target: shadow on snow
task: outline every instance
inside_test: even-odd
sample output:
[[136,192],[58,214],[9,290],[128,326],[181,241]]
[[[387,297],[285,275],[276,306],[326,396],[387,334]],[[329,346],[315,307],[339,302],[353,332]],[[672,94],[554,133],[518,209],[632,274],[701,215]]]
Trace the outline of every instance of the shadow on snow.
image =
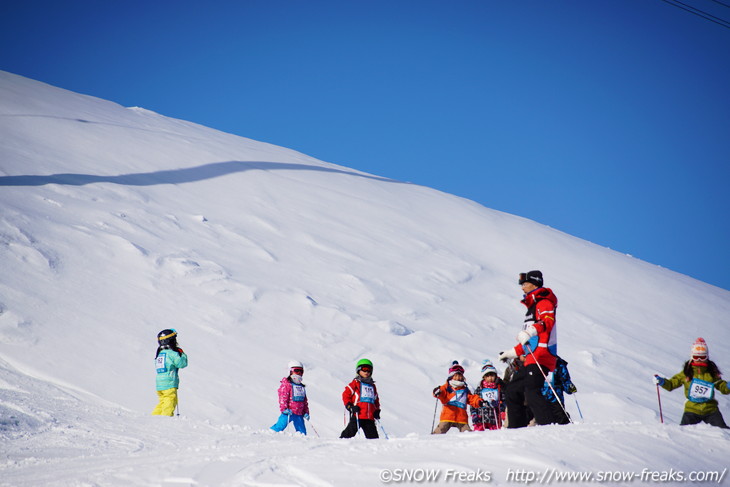
[[143,173],[104,176],[68,173],[45,175],[30,175],[0,176],[0,186],[40,186],[48,184],[57,184],[78,186],[96,183],[110,183],[133,186],[148,186],[164,184],[178,184],[194,182],[252,170],[305,170],[348,175],[392,183],[407,184],[396,180],[374,176],[338,169],[303,164],[268,162],[257,162],[229,161],[206,164],[194,167]]

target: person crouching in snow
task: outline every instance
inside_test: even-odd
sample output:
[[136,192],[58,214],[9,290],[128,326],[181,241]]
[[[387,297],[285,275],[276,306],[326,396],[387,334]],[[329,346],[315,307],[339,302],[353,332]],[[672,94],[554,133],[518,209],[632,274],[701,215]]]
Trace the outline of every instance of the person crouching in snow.
[[571,395],[578,391],[572,381],[567,366],[569,363],[557,355],[555,369],[548,377],[549,380],[544,383],[542,390],[542,394],[551,406],[555,417],[556,424],[568,424],[572,422],[565,408],[564,393]]
[[707,345],[703,338],[698,338],[693,345],[691,351],[691,359],[685,362],[683,370],[669,379],[656,375],[653,382],[669,392],[683,385],[687,399],[680,425],[689,425],[703,422],[723,428],[728,428],[719,409],[717,400],[713,397],[716,390],[725,395],[730,394],[730,389],[726,381],[722,380],[720,371],[715,363],[709,359],[709,353]]
[[340,438],[353,438],[361,427],[367,439],[379,439],[375,421],[380,419],[380,402],[375,383],[372,378],[373,368],[372,362],[367,359],[361,359],[356,366],[356,376],[345,388],[342,395],[343,402],[350,415],[350,421],[342,432]]
[[504,387],[502,380],[498,377],[496,369],[490,360],[485,360],[482,369],[482,381],[475,391],[475,394],[482,400],[482,406],[478,407],[471,407],[471,416],[474,431],[480,431],[500,429],[503,423],[505,407],[503,387]]
[[453,427],[456,427],[460,432],[471,431],[468,422],[467,405],[477,408],[481,406],[481,401],[479,396],[471,393],[465,381],[464,370],[462,366],[455,360],[450,368],[447,382],[433,390],[433,394],[442,404],[442,409],[439,423],[431,434],[444,434]]
[[188,357],[181,348],[177,345],[177,332],[173,329],[165,329],[157,335],[158,345],[155,359],[156,373],[156,386],[159,402],[152,412],[153,415],[173,416],[176,407],[178,403],[177,391],[179,386],[179,379],[178,370],[188,365]]
[[277,422],[270,429],[279,432],[284,430],[290,422],[294,424],[295,430],[303,435],[307,434],[304,419],[309,420],[309,414],[308,401],[306,393],[306,386],[302,383],[302,379],[304,371],[303,365],[297,361],[289,361],[289,375],[283,378],[278,389],[279,408],[281,413]]

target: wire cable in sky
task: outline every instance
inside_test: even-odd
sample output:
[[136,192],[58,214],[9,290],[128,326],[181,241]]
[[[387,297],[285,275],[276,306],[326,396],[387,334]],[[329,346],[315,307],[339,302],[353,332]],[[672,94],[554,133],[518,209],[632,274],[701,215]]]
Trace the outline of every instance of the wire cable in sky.
[[730,22],[710,14],[694,7],[686,4],[678,0],[662,0],[664,2],[677,7],[681,9],[699,16],[705,19],[713,22],[726,28],[730,29]]

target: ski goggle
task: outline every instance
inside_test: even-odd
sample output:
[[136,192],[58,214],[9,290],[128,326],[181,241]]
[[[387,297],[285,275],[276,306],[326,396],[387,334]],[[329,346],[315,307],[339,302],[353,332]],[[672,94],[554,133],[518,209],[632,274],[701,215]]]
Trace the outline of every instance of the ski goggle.
[[527,280],[527,273],[520,273],[519,275],[518,284],[520,285],[524,284]]
[[364,372],[371,373],[372,373],[372,367],[365,365],[360,367],[359,366],[359,370]]
[[696,362],[706,362],[708,357],[705,355],[692,355],[692,360]]
[[302,375],[304,371],[304,369],[302,368],[293,368],[292,367],[291,372],[298,375]]

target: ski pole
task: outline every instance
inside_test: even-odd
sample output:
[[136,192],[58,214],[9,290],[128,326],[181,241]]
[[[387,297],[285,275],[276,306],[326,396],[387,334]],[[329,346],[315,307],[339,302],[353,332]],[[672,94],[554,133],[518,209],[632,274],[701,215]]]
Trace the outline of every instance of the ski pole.
[[549,387],[553,393],[558,403],[561,407],[565,414],[571,424],[573,424],[572,420],[568,414],[557,393],[548,379],[541,366],[535,357],[533,352],[531,348],[528,348],[529,352],[532,356],[541,373]]
[[433,417],[431,432],[432,435],[435,429],[435,423],[437,411],[439,400],[437,397],[436,400]]
[[503,398],[502,387],[498,385],[497,402],[497,406],[495,412],[497,419],[498,429],[502,429],[503,425],[502,410],[503,402]]
[[320,437],[316,429],[309,418],[305,418],[310,425],[317,436],[318,437]]
[[577,398],[575,394],[577,394],[578,393],[574,393],[574,397],[576,404],[576,406],[578,410],[581,420],[583,420],[584,419],[578,402]]
[[659,384],[656,385],[658,401],[659,407],[660,421],[663,425],[663,416],[661,400],[660,392],[659,388]]
[[389,441],[389,437],[387,433],[381,423],[380,420],[376,420],[376,422],[380,428],[384,435],[387,441],[388,439]]

